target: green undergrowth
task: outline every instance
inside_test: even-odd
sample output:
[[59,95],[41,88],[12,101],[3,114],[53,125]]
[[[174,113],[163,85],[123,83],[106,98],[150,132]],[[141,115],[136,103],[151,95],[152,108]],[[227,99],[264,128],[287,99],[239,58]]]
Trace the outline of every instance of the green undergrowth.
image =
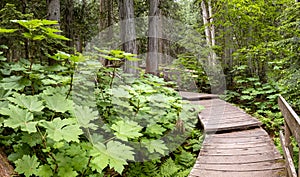
[[[284,119],[279,109],[277,100],[281,89],[276,83],[270,81],[270,82],[265,83],[258,78],[260,77],[246,77],[246,73],[247,65],[243,65],[236,68],[233,72],[237,76],[234,78],[235,82],[235,90],[228,90],[224,97],[226,101],[233,103],[245,110],[248,113],[259,119],[263,124],[263,128],[267,131],[269,135],[273,140],[275,145],[281,154],[283,155],[283,152],[279,136],[279,131],[283,130],[284,124]],[[299,149],[296,142],[292,140],[293,148],[293,158],[295,166],[298,167],[298,157]]]
[[[143,73],[135,77],[122,73],[120,69],[115,67],[109,68],[103,67],[97,59],[101,57],[111,60],[112,64],[121,64],[124,60],[137,61],[134,55],[116,50],[107,51],[97,49],[93,55],[84,56],[80,53],[69,54],[65,51],[54,51],[52,55],[44,52],[43,57],[54,60],[53,64],[36,59],[41,53],[36,56],[32,52],[30,59],[22,58],[9,62],[2,51],[0,58],[0,143],[19,176],[38,176],[42,177],[59,176],[65,177],[88,176],[92,177],[101,176],[187,176],[195,161],[201,146],[202,132],[196,128],[197,120],[196,115],[202,108],[184,101],[172,87],[174,83],[166,82],[161,78]],[[55,41],[68,40],[62,36],[56,34],[57,30],[50,27],[55,22],[36,20],[12,21],[21,25],[21,30],[1,29],[0,34],[13,34],[19,38],[25,38],[32,46],[36,43],[43,43],[50,39]],[[9,47],[2,45],[3,50]]]

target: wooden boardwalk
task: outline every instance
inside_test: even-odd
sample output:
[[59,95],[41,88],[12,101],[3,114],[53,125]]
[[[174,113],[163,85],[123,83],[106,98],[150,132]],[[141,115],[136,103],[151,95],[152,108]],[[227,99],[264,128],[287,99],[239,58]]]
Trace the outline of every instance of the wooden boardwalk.
[[200,121],[206,134],[203,144],[196,162],[189,176],[192,177],[274,177],[285,176],[284,169],[285,171],[284,162],[282,157],[275,147],[272,141],[266,132],[266,131],[261,128],[261,122],[246,113],[242,110],[226,102],[221,100],[215,95],[190,93],[188,92],[179,92],[184,99],[189,100],[193,103],[202,105],[206,108],[199,114]]

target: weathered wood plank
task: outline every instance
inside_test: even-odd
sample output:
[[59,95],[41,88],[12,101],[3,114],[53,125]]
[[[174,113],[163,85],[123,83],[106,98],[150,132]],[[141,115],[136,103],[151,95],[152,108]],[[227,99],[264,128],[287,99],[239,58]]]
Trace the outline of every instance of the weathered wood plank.
[[282,170],[278,170],[260,171],[242,172],[235,172],[217,171],[208,171],[198,170],[194,169],[196,170],[192,170],[191,175],[190,173],[189,177],[278,177],[283,176]]
[[260,162],[271,161],[278,163],[282,163],[283,165],[283,160],[280,154],[278,153],[274,154],[273,154],[265,156],[265,154],[256,154],[241,156],[238,158],[235,156],[205,156],[205,158],[199,156],[198,160],[197,158],[197,163],[202,164],[202,163],[211,164],[218,164],[222,163],[231,164],[243,164]]
[[[206,138],[209,142],[210,144],[218,142],[216,143],[226,144],[231,143],[229,144],[236,143],[241,143],[246,142],[244,143],[254,142],[258,142],[260,143],[261,141],[266,142],[271,142],[270,137],[266,135],[253,136],[245,137],[247,136],[237,137],[229,137],[225,138],[216,136],[207,135]],[[204,143],[206,143],[205,141]]]
[[[287,171],[286,169],[287,174],[289,177],[293,177],[297,176],[296,170],[293,161],[292,156],[293,158],[293,149],[290,137],[294,137],[298,144],[299,147],[300,145],[300,119],[298,116],[291,107],[281,95],[278,98],[278,104],[282,114],[284,117],[285,136],[281,131],[280,134],[281,146],[282,146],[284,154],[284,156],[286,160],[286,165]],[[300,176],[300,169],[298,164],[298,176]],[[300,153],[298,158],[300,159]]]
[[300,143],[300,118],[298,116],[286,101],[282,96],[279,96],[278,101],[279,107],[281,111],[283,116],[284,116],[285,120],[288,125],[289,129],[290,129],[292,134],[295,138],[299,145]]
[[212,126],[204,127],[205,132],[207,133],[216,132],[227,131],[238,130],[250,128],[254,127],[258,127],[262,124],[258,122],[244,122],[246,123],[242,123],[230,124],[231,125],[225,124],[221,124],[216,126]]
[[[209,133],[216,132],[225,131],[229,131],[257,127],[261,126],[261,122],[249,115],[244,112],[243,110],[225,102],[226,101],[220,101],[217,99],[213,99],[215,100],[204,100],[192,103],[203,105],[205,108],[198,116],[202,125],[204,128],[205,132]],[[214,104],[218,104],[216,105],[214,107]]]
[[265,130],[264,130],[260,127],[258,128],[251,129],[247,130],[239,131],[230,132],[230,134],[227,133],[223,134],[211,134],[206,136],[208,136],[218,138],[228,138],[243,137],[256,136],[254,137],[264,135],[268,136],[268,135]]
[[186,100],[191,100],[189,101],[197,100],[210,99],[219,98],[219,96],[214,94],[208,94],[198,93],[188,92],[180,91],[179,93],[182,98]]
[[239,172],[254,171],[259,171],[276,170],[285,168],[280,164],[278,163],[274,163],[274,161],[269,161],[265,162],[259,162],[243,164],[212,164],[200,163],[202,164],[196,163],[194,167],[195,168],[200,170],[204,170],[223,171]]
[[240,144],[242,143],[236,144],[238,143],[232,144],[222,144],[218,143],[220,144],[214,143],[210,144],[208,143],[202,145],[205,146],[205,148],[210,149],[208,148],[213,149],[235,149],[250,148],[255,147],[262,148],[266,146],[270,146],[271,144],[268,142],[258,142],[254,143],[246,143]]
[[286,158],[286,167],[288,174],[289,177],[297,177],[297,175],[293,161],[292,156],[291,158],[290,152],[286,145],[285,138],[281,130],[280,132],[280,137],[281,145],[283,149],[284,155],[285,160]]
[[217,116],[204,116],[201,114],[197,115],[202,117],[199,119],[206,120],[217,120],[224,119],[225,121],[228,120],[232,120],[239,119],[237,120],[246,119],[252,119],[252,116],[251,116],[247,114],[246,114],[238,113],[240,114],[228,115],[228,114]]

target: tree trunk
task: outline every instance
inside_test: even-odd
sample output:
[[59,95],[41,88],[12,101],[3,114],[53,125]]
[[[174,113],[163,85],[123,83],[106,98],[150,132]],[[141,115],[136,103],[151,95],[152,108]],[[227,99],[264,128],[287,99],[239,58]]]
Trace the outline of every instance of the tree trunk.
[[211,35],[209,27],[209,23],[208,18],[209,20],[208,10],[204,1],[202,1],[201,4],[202,11],[203,23],[205,27],[205,31],[206,41],[208,46],[211,46]]
[[[215,28],[213,24],[212,10],[211,1],[209,0],[207,4],[206,3],[204,0],[201,3],[202,13],[203,19],[203,23],[205,27],[205,33],[207,44],[211,49],[215,46]],[[216,56],[215,52],[211,51],[208,57],[208,65],[210,66],[214,66],[216,62]]]
[[159,18],[160,10],[159,8],[160,0],[151,0],[150,2],[149,21],[149,27],[148,36],[149,34],[148,41],[148,52],[146,62],[146,73],[150,73],[156,75],[157,75],[158,70],[159,54],[159,39],[158,37],[160,32],[159,27]]
[[213,14],[212,9],[211,0],[209,0],[208,3],[209,21],[210,25],[211,41],[211,46],[215,46],[215,27],[213,23],[213,16],[212,18]]
[[[129,53],[137,54],[136,37],[135,25],[134,16],[134,11],[133,0],[120,0],[119,3],[119,13],[121,22],[121,29],[120,34],[122,42],[122,50]],[[138,73],[137,66],[138,68],[138,64],[137,62],[129,61],[125,61],[125,64],[124,69],[126,73],[136,74]]]
[[[214,48],[216,44],[215,39],[215,27],[213,23],[213,13],[212,9],[211,0],[209,0],[208,3],[209,20],[210,29],[211,43],[211,47],[213,50],[213,46]],[[213,66],[216,62],[216,59],[217,57],[215,52],[213,51],[212,50],[211,55]]]
[[10,177],[16,175],[16,173],[15,173],[13,168],[10,164],[6,156],[3,152],[1,148],[0,150],[0,176],[3,177]]
[[[51,20],[53,20],[58,21],[58,25],[57,25],[59,28],[60,18],[60,0],[47,0],[47,8],[48,6],[47,12],[48,18],[46,19]],[[49,65],[53,65],[57,62],[55,60],[51,59],[49,59]],[[51,54],[54,54],[54,52],[52,51],[48,52]]]
[[51,20],[55,20],[59,22],[60,22],[60,0],[47,0],[48,10],[48,18],[46,19]]
[[106,0],[100,0],[99,3],[99,12],[100,16],[99,21],[99,28],[100,32],[104,29],[105,29],[106,26],[105,21],[106,14],[105,13]]
[[71,49],[70,48],[70,53],[74,53],[74,41],[73,43],[74,39],[74,32],[72,22],[73,24],[74,16],[73,12],[74,10],[74,4],[73,0],[67,0],[66,3],[66,11],[65,15],[66,27],[65,32],[66,30],[66,37],[70,39],[70,41],[67,41],[67,47],[68,45]]

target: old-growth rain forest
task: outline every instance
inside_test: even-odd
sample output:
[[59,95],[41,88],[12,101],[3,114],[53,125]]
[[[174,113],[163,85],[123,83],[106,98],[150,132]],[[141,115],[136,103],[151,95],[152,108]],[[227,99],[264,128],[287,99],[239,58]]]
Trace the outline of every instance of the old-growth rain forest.
[[[189,176],[195,165],[206,135],[198,115],[206,106],[192,103],[180,93],[199,93],[205,100],[215,97],[237,107],[261,122],[260,127],[264,129],[282,156],[286,157],[280,141],[280,131],[284,131],[289,136],[278,102],[280,95],[289,103],[296,113],[300,113],[300,4],[298,0],[41,0],[1,0],[0,5],[0,176],[75,177],[184,177]],[[294,145],[290,150],[292,158],[289,163],[293,163],[298,171],[299,135],[295,129],[296,137],[288,142]],[[196,168],[202,169],[201,164]]]

